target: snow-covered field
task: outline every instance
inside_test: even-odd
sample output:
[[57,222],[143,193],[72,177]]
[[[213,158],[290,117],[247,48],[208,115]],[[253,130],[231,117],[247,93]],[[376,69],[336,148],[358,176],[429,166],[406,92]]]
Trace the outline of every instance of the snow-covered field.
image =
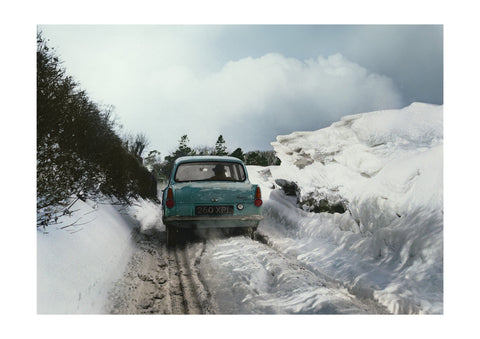
[[[374,112],[349,116],[327,128],[312,132],[298,132],[278,137],[273,145],[282,163],[279,167],[249,167],[250,180],[262,186],[265,220],[259,225],[259,232],[265,235],[272,247],[287,258],[295,258],[311,270],[339,282],[354,295],[374,299],[393,313],[443,313],[443,107],[416,103],[404,109]],[[101,313],[112,283],[121,276],[132,253],[132,225],[140,226],[144,233],[155,227],[162,229],[160,209],[151,202],[140,200],[130,208],[120,211],[109,205],[78,202],[76,215],[62,217],[63,226],[82,217],[82,225],[63,229],[54,226],[48,227],[46,235],[39,229],[37,237],[37,312],[41,314]],[[290,283],[285,281],[286,290],[274,292],[290,303],[292,312],[309,307],[299,303],[298,288],[289,290]],[[223,250],[230,244],[228,251],[247,249],[249,242],[232,239],[216,245]],[[277,178],[296,183],[297,194],[287,196],[279,187]],[[324,206],[340,205],[346,213],[312,212],[320,202]],[[216,262],[213,254],[201,263],[206,277]],[[276,310],[269,300],[264,300],[265,310]]]

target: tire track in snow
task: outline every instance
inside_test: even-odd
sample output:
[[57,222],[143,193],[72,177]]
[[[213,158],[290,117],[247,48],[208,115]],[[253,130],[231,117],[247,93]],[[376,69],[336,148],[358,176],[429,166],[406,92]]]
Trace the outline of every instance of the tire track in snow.
[[169,251],[173,252],[177,265],[178,265],[177,274],[183,298],[184,312],[186,314],[201,314],[202,312],[198,298],[195,291],[196,290],[196,286],[193,281],[192,274],[187,261],[185,253],[185,248],[176,247],[176,248]]
[[280,255],[294,261],[298,266],[311,272],[325,281],[327,287],[339,290],[345,290],[354,298],[355,304],[362,305],[375,314],[391,314],[385,306],[380,304],[377,300],[373,299],[373,294],[370,298],[365,296],[367,293],[357,293],[340,281],[337,280],[328,275],[313,268],[294,257],[288,255],[279,251],[273,242],[269,240],[269,237],[257,231],[255,236],[255,240],[277,252]]
[[[215,309],[210,294],[203,285],[196,268],[204,251],[204,243],[196,252],[192,246],[178,246],[171,249],[166,247],[164,232],[154,232],[150,234],[142,234],[136,229],[133,235],[137,242],[137,249],[130,261],[122,279],[117,282],[110,293],[110,304],[106,306],[108,312],[114,314],[215,314]],[[186,255],[189,247],[190,253]],[[191,263],[188,258],[193,258]]]
[[170,314],[186,314],[186,305],[184,299],[184,292],[182,286],[181,276],[181,271],[178,264],[175,253],[175,250],[167,249],[166,252],[168,263],[168,274],[170,303]]
[[[202,312],[202,314],[217,314],[217,306],[213,300],[211,295],[203,281],[200,273],[199,268],[202,256],[206,249],[206,242],[204,239],[200,245],[193,244],[188,246],[181,252],[183,256],[187,268],[190,274],[191,281],[195,287],[195,295],[197,299]],[[188,258],[194,258],[193,263]]]
[[[204,314],[259,313],[309,313],[317,310],[321,313],[386,313],[372,301],[364,301],[348,293],[340,283],[326,279],[319,273],[309,268],[302,262],[279,251],[269,242],[268,238],[259,233],[255,241],[245,237],[236,240],[231,237],[199,241],[190,239],[174,248],[167,248],[165,242],[165,233],[160,231],[146,236],[137,231],[134,237],[137,241],[137,250],[133,255],[123,279],[117,283],[112,295],[112,305],[109,313],[120,314]],[[257,279],[255,272],[249,273],[247,268],[251,263],[251,259],[258,263],[260,270],[265,271],[268,284]],[[212,255],[219,244],[231,254],[236,252],[239,256],[222,263],[222,257]],[[236,286],[246,291],[246,297],[229,301],[221,299],[231,293],[232,286]],[[281,286],[299,278],[299,283],[294,283],[294,288],[298,289],[298,293],[289,294],[288,290],[282,291]],[[326,305],[319,308],[305,308],[305,303],[320,303]],[[237,303],[247,302],[247,307],[232,304],[232,308],[224,306],[230,302]],[[218,267],[225,264],[232,268],[218,271]],[[249,247],[248,253],[242,252],[242,247]],[[224,286],[227,280],[233,280],[229,286]],[[217,288],[227,288],[224,293]],[[253,274],[252,279],[248,279],[249,274]],[[284,303],[290,303],[286,309]],[[308,284],[315,286],[313,290]],[[238,274],[245,271],[245,275]],[[307,278],[308,283],[302,281]],[[243,282],[242,277],[248,280]],[[339,299],[339,295],[345,296]]]
[[140,234],[138,231],[134,231],[133,237],[137,242],[137,248],[130,261],[124,274],[123,278],[118,281],[110,293],[110,305],[106,306],[109,313],[118,314],[166,314],[170,313],[169,303],[171,303],[168,291],[169,289],[168,268],[169,264],[165,257],[165,249],[158,238]]
[[213,239],[208,241],[206,252],[202,261],[201,271],[205,274],[205,282],[211,291],[218,306],[219,313],[226,314],[376,314],[388,313],[377,305],[361,300],[350,293],[343,287],[335,282],[328,281],[320,274],[310,269],[303,263],[295,258],[290,257],[259,241],[253,241],[246,237],[232,237],[223,239]]

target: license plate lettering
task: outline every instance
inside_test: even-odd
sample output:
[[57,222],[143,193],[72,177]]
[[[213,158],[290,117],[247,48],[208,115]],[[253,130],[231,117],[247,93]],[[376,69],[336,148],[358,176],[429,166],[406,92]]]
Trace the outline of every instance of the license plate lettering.
[[196,206],[195,209],[195,214],[198,215],[216,215],[233,214],[233,206]]

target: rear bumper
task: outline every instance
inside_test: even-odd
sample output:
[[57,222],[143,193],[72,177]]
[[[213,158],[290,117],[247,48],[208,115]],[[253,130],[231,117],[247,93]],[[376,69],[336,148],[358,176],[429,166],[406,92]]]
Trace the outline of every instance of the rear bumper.
[[212,228],[224,228],[247,227],[257,227],[259,222],[263,219],[263,215],[248,215],[244,216],[232,215],[226,216],[174,216],[166,217],[162,220],[166,226],[171,226],[179,228],[203,229]]

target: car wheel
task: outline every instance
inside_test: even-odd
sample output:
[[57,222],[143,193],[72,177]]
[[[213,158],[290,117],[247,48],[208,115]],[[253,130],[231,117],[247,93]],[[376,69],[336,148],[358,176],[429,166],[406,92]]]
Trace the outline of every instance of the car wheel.
[[170,226],[166,226],[166,241],[167,247],[174,247],[176,244],[176,230],[174,227]]
[[249,227],[245,229],[245,234],[250,238],[253,240],[255,240],[255,233],[257,228],[255,227]]

